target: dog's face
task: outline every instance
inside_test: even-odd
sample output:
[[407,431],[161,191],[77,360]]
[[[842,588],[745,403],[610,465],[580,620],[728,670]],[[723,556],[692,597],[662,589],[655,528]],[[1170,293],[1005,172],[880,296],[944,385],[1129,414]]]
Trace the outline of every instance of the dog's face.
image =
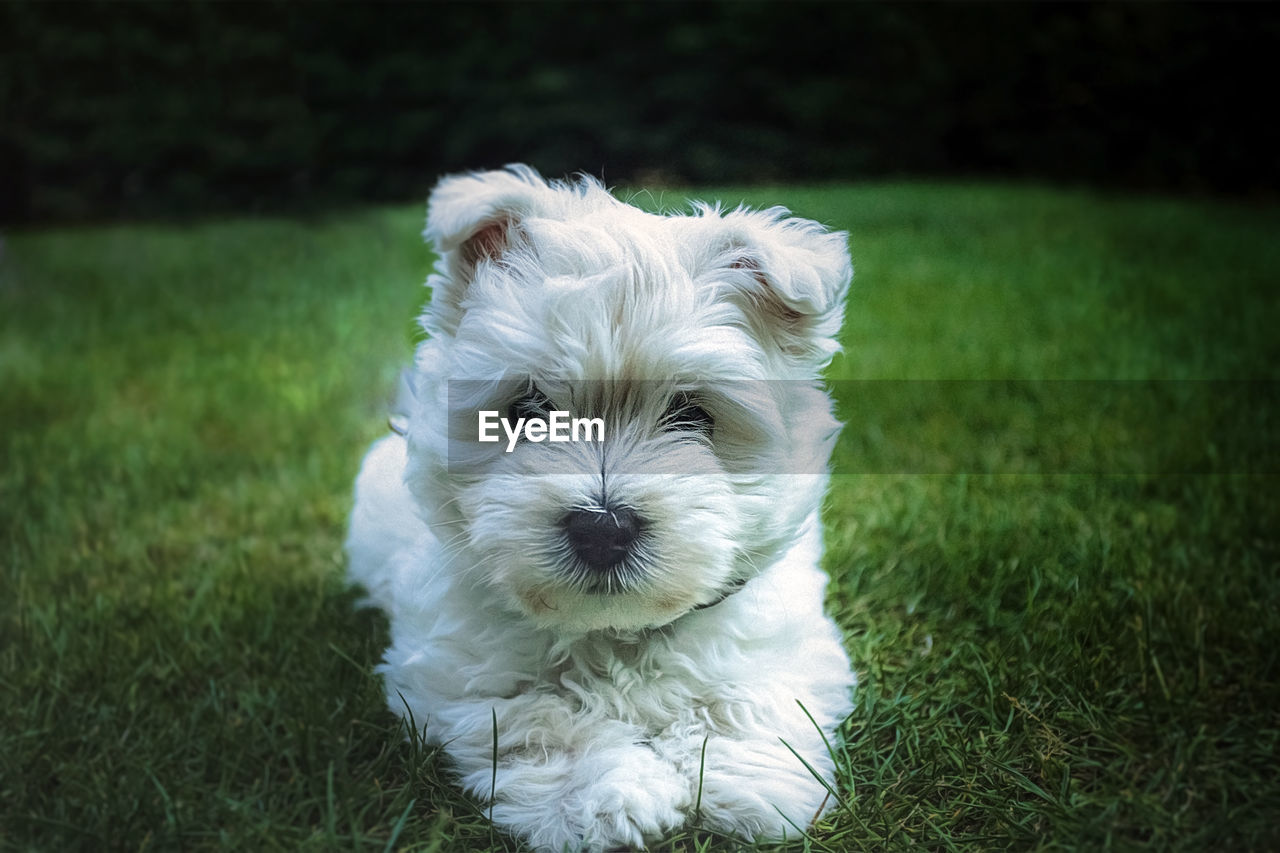
[[[851,269],[844,237],[776,210],[761,213],[700,208],[691,216],[656,216],[620,203],[593,181],[549,185],[528,169],[446,178],[431,196],[427,233],[441,255],[423,324],[431,337],[419,348],[410,432],[409,484],[441,541],[465,544],[447,570],[461,573],[537,623],[566,632],[657,627],[720,597],[789,547],[822,498],[823,471],[837,427],[816,376],[833,351]],[[554,442],[497,431],[498,441],[480,442],[478,420],[485,410],[515,423],[562,410],[571,418],[598,419],[603,436],[584,430],[582,440]]]

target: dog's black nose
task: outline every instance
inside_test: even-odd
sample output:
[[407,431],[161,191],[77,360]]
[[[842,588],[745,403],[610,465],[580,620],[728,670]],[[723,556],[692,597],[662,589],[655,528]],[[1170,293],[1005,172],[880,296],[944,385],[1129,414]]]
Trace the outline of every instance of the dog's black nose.
[[625,560],[643,530],[643,521],[636,511],[628,507],[620,506],[600,509],[574,509],[563,518],[561,523],[574,554],[590,569],[603,572],[613,568]]

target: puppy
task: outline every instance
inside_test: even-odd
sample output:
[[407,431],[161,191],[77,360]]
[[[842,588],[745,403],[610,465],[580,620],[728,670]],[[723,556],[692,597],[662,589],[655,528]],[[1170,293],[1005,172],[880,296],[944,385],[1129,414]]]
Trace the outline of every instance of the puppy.
[[424,725],[426,741],[443,746],[464,789],[492,806],[493,822],[542,851],[640,848],[690,824],[756,841],[795,837],[832,805],[833,761],[826,743],[852,708],[853,675],[836,626],[824,613],[820,508],[827,482],[826,465],[839,428],[818,375],[833,353],[852,271],[845,237],[776,208],[761,212],[696,204],[687,215],[654,215],[620,202],[591,178],[549,183],[527,166],[444,178],[431,195],[425,234],[439,255],[413,367],[407,374],[396,431],[371,447],[357,479],[347,548],[350,576],[390,618],[391,644],[381,668],[391,709]]

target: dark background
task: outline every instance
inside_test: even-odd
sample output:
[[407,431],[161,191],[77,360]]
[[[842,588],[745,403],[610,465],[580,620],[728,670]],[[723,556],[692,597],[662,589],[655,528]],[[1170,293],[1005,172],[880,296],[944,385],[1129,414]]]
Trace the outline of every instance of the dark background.
[[1273,197],[1280,177],[1275,84],[1280,14],[1272,4],[1137,4],[553,3],[497,4],[142,2],[62,3],[0,3],[0,219],[16,223],[201,214],[229,211],[311,211],[355,201],[422,199],[439,173],[526,160],[551,176],[583,169],[611,183],[811,181],[892,176],[1022,178],[1149,190]]

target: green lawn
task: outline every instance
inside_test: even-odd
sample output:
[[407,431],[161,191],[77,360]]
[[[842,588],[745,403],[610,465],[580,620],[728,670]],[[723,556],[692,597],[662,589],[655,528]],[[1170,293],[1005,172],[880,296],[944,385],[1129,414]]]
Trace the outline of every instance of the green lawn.
[[[514,849],[486,825],[483,808],[452,790],[441,755],[403,741],[373,675],[387,627],[343,589],[341,543],[351,484],[365,444],[381,433],[396,371],[409,355],[430,256],[419,240],[423,209],[412,205],[303,222],[245,220],[187,226],[127,225],[3,234],[0,261],[0,847],[19,849]],[[835,383],[852,423],[837,456],[837,476],[827,514],[832,607],[845,630],[862,686],[839,753],[844,806],[793,850],[1048,848],[1273,849],[1280,847],[1280,493],[1273,463],[1252,474],[1248,459],[1275,459],[1274,392],[1232,410],[1257,428],[1233,430],[1228,447],[1191,447],[1197,458],[1237,460],[1217,474],[1078,473],[1024,453],[1017,428],[1038,398],[993,395],[977,433],[940,406],[889,412],[849,397],[860,387],[924,387]],[[916,184],[711,191],[699,195],[789,207],[850,231],[856,270],[842,355],[829,371],[832,380],[1099,380],[1165,380],[1280,379],[1280,209],[995,185]],[[1153,408],[1144,424],[1159,443],[1187,435],[1180,420]],[[676,849],[723,848],[723,841],[690,832]],[[1111,425],[1092,436],[1106,461]]]

